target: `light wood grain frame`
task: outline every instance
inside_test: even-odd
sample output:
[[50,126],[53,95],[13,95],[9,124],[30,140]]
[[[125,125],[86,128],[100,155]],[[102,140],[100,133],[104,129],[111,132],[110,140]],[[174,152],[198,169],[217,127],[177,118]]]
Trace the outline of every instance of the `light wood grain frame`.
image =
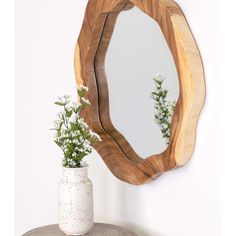
[[[169,0],[89,0],[87,6],[81,31],[75,49],[74,65],[77,85],[83,84],[89,87],[88,98],[92,104],[83,114],[83,116],[92,129],[100,135],[103,141],[96,144],[96,149],[112,173],[121,180],[136,185],[143,184],[155,179],[166,171],[186,164],[190,159],[194,149],[197,121],[202,107],[204,103],[205,93],[204,72],[200,54],[195,41],[185,17],[179,6],[174,2]],[[132,8],[134,5],[151,17],[159,24],[164,36],[171,51],[176,65],[179,81],[180,93],[176,108],[172,119],[170,143],[167,149],[162,153],[143,158],[138,156],[126,139],[112,124],[109,113],[109,102],[108,89],[104,65],[105,57],[113,31],[118,14],[122,11]],[[127,118],[124,113],[124,119],[129,119]]]

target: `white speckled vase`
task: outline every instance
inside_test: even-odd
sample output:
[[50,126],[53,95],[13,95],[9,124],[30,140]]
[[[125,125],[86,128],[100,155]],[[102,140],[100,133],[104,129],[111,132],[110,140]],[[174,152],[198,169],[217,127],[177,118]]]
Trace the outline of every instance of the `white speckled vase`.
[[70,235],[83,235],[89,232],[93,226],[93,193],[92,182],[88,179],[87,174],[87,167],[80,168],[63,168],[63,177],[60,183],[59,188],[59,227],[65,234]]

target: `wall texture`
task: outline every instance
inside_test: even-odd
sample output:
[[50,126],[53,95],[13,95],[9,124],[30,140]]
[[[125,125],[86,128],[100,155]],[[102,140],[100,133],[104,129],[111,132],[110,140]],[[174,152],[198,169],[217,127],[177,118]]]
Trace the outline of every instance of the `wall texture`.
[[[32,0],[16,0],[16,162],[16,235],[20,235],[29,229],[46,224],[57,223],[57,185],[61,174],[60,163],[61,153],[54,144],[52,140],[53,136],[50,130],[57,111],[53,103],[58,95],[71,94],[75,97],[75,88],[73,68],[73,55],[74,47],[81,25],[85,8],[87,1],[83,0],[60,1]],[[90,166],[90,177],[94,183],[95,203],[95,220],[127,226],[132,229],[141,236],[220,236],[219,181],[220,174],[219,167],[219,131],[218,127],[219,119],[218,99],[219,95],[219,59],[218,43],[219,33],[217,25],[218,17],[218,2],[211,0],[206,1],[184,0],[177,0],[185,13],[200,49],[204,63],[206,76],[207,96],[206,103],[199,121],[196,146],[192,161],[187,166],[164,175],[156,181],[144,186],[136,187],[121,182],[113,177],[97,154],[93,153],[88,159]]]

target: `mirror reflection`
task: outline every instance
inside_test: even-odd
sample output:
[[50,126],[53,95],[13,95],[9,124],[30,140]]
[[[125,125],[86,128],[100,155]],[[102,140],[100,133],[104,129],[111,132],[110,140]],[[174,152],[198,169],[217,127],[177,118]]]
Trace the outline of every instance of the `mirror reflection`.
[[175,105],[179,95],[179,89],[178,78],[174,60],[159,26],[154,20],[137,8],[135,7],[130,10],[121,12],[118,17],[106,56],[105,63],[105,67],[109,92],[110,114],[111,120],[114,126],[127,140],[140,157],[145,157],[162,152],[167,148],[169,137],[169,125]]

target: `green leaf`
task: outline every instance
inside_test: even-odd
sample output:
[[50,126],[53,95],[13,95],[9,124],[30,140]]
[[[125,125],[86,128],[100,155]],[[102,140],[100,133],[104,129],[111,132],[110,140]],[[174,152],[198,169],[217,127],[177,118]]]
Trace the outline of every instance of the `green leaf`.
[[71,116],[73,112],[72,110],[70,111],[69,111],[66,109],[65,108],[66,114],[67,117],[71,117]]
[[55,102],[53,103],[60,106],[64,106],[65,104],[61,102]]
[[166,91],[165,89],[162,93],[162,95],[165,99],[168,93],[167,89]]
[[62,143],[58,141],[54,140],[54,141],[60,148],[62,145]]
[[79,113],[87,107],[89,105],[86,103],[82,103],[80,106],[78,111]]
[[57,131],[59,129],[53,128],[48,129],[51,130]]
[[77,92],[80,98],[85,96],[86,90],[84,89],[78,90],[77,88]]
[[73,123],[70,122],[71,128],[72,131],[76,131],[77,129],[77,125]]

